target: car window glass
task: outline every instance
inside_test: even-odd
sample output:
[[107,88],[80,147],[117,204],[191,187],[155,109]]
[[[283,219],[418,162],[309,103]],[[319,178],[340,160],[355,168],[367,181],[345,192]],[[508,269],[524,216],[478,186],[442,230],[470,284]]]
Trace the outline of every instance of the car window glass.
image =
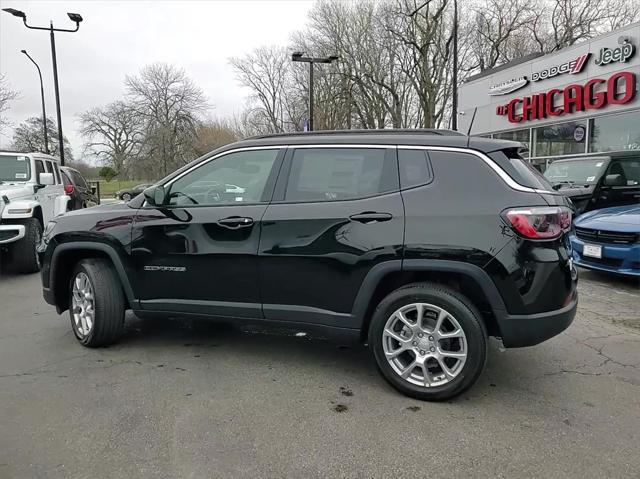
[[415,150],[398,150],[398,156],[401,188],[405,189],[429,183],[432,178],[431,169],[428,160],[426,150]]
[[58,165],[52,163],[56,184],[61,184],[59,168]]
[[43,162],[40,160],[35,160],[36,178],[35,177],[36,182],[40,182],[40,173],[44,173],[45,172],[45,168]]
[[613,160],[609,166],[607,173],[608,175],[613,174],[621,174],[624,184],[628,186],[636,186],[640,185],[640,157],[636,158]]
[[292,159],[292,163],[285,196],[285,201],[327,201],[344,200],[367,197],[397,189],[397,169],[392,157],[383,149],[347,148],[303,148],[295,150]]
[[65,186],[69,185],[73,185],[73,184],[70,178],[67,173],[63,170],[61,170],[61,174],[63,182],[63,183]]
[[231,153],[208,162],[183,176],[170,185],[168,193],[169,204],[186,206],[191,205],[217,205],[261,202],[267,181],[278,153],[280,149],[266,149]]
[[84,178],[79,172],[75,171],[71,171],[74,181],[76,185],[82,188],[86,188],[88,187],[86,182]]

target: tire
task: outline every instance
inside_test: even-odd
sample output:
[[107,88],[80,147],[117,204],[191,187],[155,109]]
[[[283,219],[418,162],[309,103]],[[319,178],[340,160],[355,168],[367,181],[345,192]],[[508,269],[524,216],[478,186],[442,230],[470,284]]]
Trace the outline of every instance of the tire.
[[130,201],[132,197],[131,194],[127,193],[123,193],[121,196],[121,200],[126,201],[124,202],[128,202]]
[[[90,347],[106,346],[117,341],[123,333],[126,302],[119,278],[111,263],[107,260],[99,258],[93,258],[80,261],[73,270],[69,284],[69,311],[72,329],[77,339],[83,346]],[[78,300],[82,295],[74,291],[74,285],[82,286],[88,281],[90,297],[84,296],[85,303],[81,306]],[[85,314],[83,322],[82,316],[87,310],[93,313],[93,317],[89,320]],[[76,294],[76,302],[73,301]]]
[[[443,401],[459,395],[475,383],[484,369],[487,356],[487,332],[478,310],[464,295],[448,287],[431,283],[415,283],[395,290],[383,299],[374,312],[369,330],[368,339],[378,368],[385,379],[395,388],[404,394],[413,398],[430,401]],[[425,328],[420,328],[414,323],[421,308]],[[437,333],[433,332],[442,313],[442,319]],[[388,329],[402,341],[397,341],[388,333]],[[400,320],[399,311],[407,322]],[[439,338],[447,333],[450,338]],[[400,377],[403,371],[408,377]],[[419,360],[424,366],[414,363]]]
[[31,218],[20,221],[25,227],[25,237],[10,245],[10,252],[9,269],[15,272],[25,274],[38,272],[41,268],[40,259],[36,249],[42,237],[42,226],[39,220],[35,218]]

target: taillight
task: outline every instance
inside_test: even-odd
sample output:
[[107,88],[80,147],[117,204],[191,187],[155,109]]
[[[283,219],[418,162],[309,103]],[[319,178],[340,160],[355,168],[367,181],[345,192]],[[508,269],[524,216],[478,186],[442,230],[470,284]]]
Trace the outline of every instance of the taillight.
[[551,239],[559,237],[563,231],[569,230],[571,226],[571,212],[568,208],[562,207],[533,207],[529,208],[518,208],[510,209],[504,212],[503,216],[511,227],[523,237],[531,239]]
[[74,186],[72,185],[65,185],[64,188],[65,193],[68,194],[72,194],[74,191]]

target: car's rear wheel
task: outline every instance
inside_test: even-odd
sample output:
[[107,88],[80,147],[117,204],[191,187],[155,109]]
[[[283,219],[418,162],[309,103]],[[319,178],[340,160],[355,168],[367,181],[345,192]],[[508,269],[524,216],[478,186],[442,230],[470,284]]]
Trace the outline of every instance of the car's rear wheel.
[[88,347],[96,347],[108,345],[116,341],[122,334],[124,327],[124,318],[126,306],[124,294],[118,277],[111,263],[105,259],[97,258],[83,260],[78,263],[72,274],[69,285],[69,311],[73,332],[80,343]]
[[40,222],[37,218],[30,218],[20,221],[25,227],[25,236],[10,246],[10,261],[9,266],[11,270],[20,273],[31,273],[38,272],[41,268],[40,258],[37,249],[40,243],[42,236],[42,226]]
[[487,334],[479,312],[465,296],[454,290],[444,286],[426,283],[407,285],[395,291],[381,301],[374,314],[369,331],[369,343],[380,371],[392,386],[407,395],[422,400],[445,400],[460,394],[474,384],[484,368],[487,352]]

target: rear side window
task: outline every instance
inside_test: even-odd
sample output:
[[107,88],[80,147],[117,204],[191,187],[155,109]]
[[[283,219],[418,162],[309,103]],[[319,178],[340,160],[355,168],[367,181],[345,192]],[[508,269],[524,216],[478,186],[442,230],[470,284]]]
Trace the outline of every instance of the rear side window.
[[70,179],[66,172],[63,170],[61,170],[62,180],[63,178],[63,183],[65,186],[72,185],[74,185],[73,184]]
[[84,178],[79,172],[71,170],[70,173],[71,174],[76,185],[82,188],[87,188],[88,186]]
[[545,190],[552,191],[552,187],[548,180],[535,168],[526,160],[521,156],[518,148],[509,148],[493,152],[488,154],[509,176],[519,184],[526,187]]
[[415,149],[405,150],[399,149],[398,155],[400,178],[400,184],[402,189],[412,188],[430,183],[433,178],[431,166],[426,151]]
[[391,150],[358,148],[303,148],[294,150],[284,201],[307,202],[348,200],[373,196],[398,189],[397,169]]

